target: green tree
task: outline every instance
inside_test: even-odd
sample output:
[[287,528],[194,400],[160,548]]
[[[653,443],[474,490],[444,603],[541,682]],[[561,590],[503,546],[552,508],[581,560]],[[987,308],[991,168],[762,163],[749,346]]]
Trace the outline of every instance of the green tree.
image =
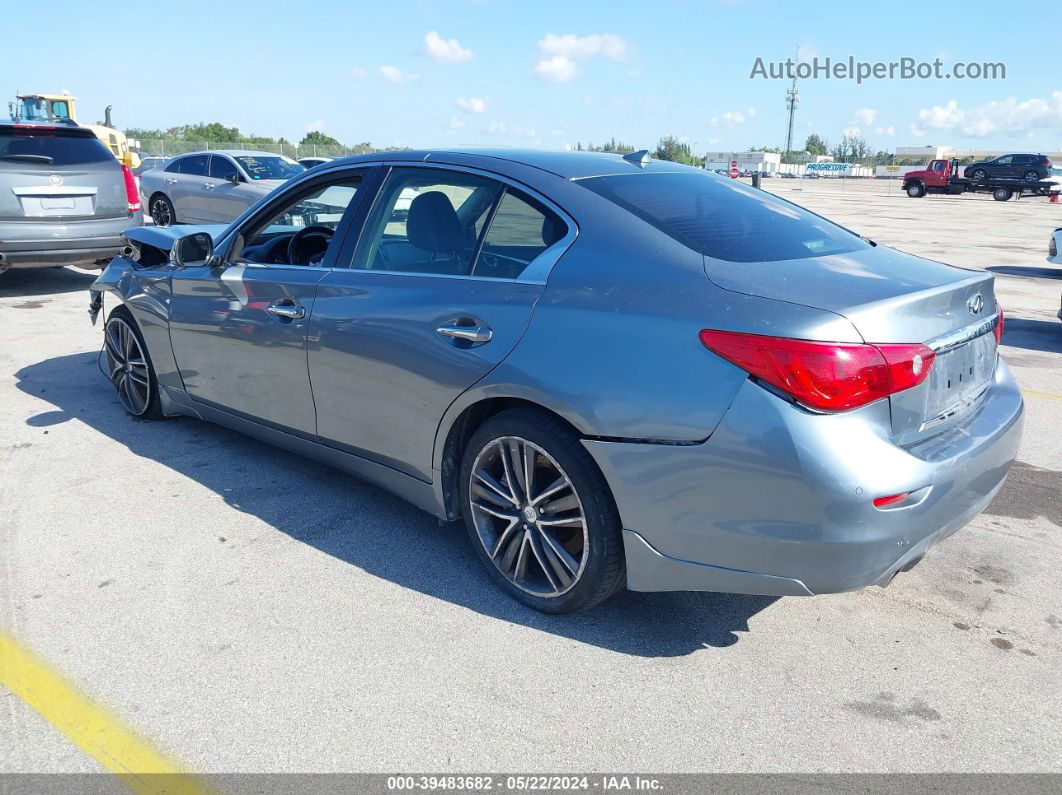
[[817,134],[812,134],[807,137],[804,148],[810,155],[827,155],[829,147],[828,143]]
[[333,137],[326,134],[319,130],[311,130],[305,135],[299,143],[299,147],[312,145],[323,146],[333,146],[337,147],[341,145],[339,141]]
[[654,157],[661,160],[666,160],[690,165],[694,165],[695,159],[688,144],[680,141],[673,136],[669,135],[659,139]]

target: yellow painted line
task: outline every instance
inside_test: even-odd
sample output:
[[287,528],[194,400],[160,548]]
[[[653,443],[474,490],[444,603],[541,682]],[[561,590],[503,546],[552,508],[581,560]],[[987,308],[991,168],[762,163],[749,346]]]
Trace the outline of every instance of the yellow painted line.
[[1062,401],[1062,394],[1051,393],[1032,390],[1022,390],[1022,394],[1031,397],[1043,398],[1046,399]]
[[207,792],[201,784],[155,750],[145,741],[82,694],[4,632],[0,630],[0,683],[12,691],[84,751],[117,776],[135,793],[178,793],[182,795],[198,795]]

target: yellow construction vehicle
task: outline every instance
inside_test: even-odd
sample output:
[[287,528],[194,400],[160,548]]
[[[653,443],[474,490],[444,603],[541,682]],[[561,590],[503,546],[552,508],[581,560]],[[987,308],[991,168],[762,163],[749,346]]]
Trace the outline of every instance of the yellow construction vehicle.
[[100,124],[82,124],[78,121],[76,113],[76,98],[65,91],[61,94],[19,93],[11,107],[12,118],[32,121],[71,122],[90,129],[105,145],[121,163],[131,168],[140,166],[140,157],[130,149],[127,138],[124,133],[113,126],[111,119],[111,106],[106,107],[104,121]]

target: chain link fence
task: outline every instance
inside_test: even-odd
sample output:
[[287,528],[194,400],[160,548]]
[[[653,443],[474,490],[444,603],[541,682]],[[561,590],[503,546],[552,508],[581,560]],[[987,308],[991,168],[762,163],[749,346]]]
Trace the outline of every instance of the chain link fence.
[[164,139],[138,139],[140,146],[139,153],[141,157],[156,156],[169,157],[193,152],[213,150],[247,150],[274,153],[296,159],[307,157],[323,157],[336,158],[371,152],[380,150],[366,146],[338,146],[312,145],[300,146],[288,143],[254,143],[195,141]]

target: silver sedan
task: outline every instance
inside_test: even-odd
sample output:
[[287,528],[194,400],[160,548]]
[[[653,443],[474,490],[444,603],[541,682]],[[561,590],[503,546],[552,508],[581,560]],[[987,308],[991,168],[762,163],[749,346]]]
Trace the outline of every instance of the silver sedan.
[[951,267],[880,246],[805,210],[747,185],[638,153],[626,155],[489,150],[371,154],[318,166],[260,201],[231,225],[130,231],[131,254],[117,258],[91,289],[96,313],[105,291],[120,300],[105,322],[107,371],[127,412],[138,417],[193,416],[222,424],[358,474],[445,520],[461,520],[486,571],[509,595],[545,612],[586,609],[618,591],[703,590],[775,595],[813,595],[885,583],[983,510],[1001,487],[1019,446],[1023,409],[1021,393],[997,352],[1003,319],[989,273]]
[[157,167],[143,172],[140,176],[140,189],[144,206],[157,226],[164,227],[180,223],[229,223],[253,204],[286,181],[304,172],[306,168],[290,158],[266,152],[231,150],[193,153],[174,158]]

